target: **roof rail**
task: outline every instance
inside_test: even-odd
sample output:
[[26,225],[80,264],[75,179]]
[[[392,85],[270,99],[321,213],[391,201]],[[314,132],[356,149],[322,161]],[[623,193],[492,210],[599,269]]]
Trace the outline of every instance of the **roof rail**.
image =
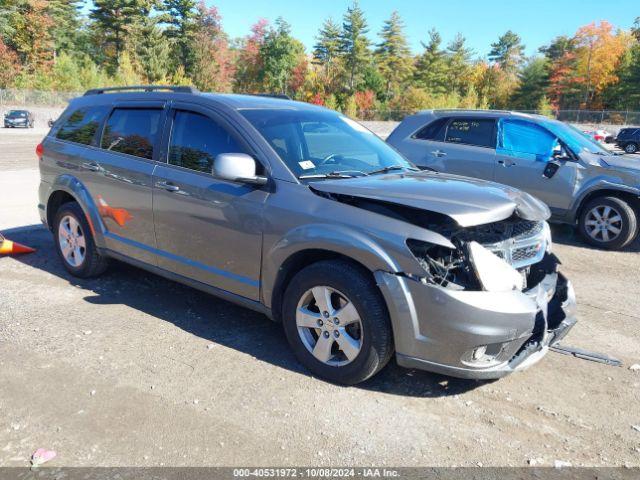
[[195,94],[200,93],[198,89],[192,86],[179,86],[157,85],[137,85],[135,86],[109,87],[92,89],[88,90],[84,93],[84,96],[95,95],[111,92],[142,91],[147,92],[168,90],[178,93],[188,93]]
[[286,94],[270,93],[256,93],[250,95],[265,97],[277,98],[279,99],[292,100],[290,96]]
[[438,112],[447,112],[447,113],[451,112],[455,113],[470,112],[477,112],[498,113],[506,113],[510,114],[517,113],[521,112],[515,112],[510,110],[490,109],[480,109],[458,108],[449,108],[447,109],[434,109],[431,111]]

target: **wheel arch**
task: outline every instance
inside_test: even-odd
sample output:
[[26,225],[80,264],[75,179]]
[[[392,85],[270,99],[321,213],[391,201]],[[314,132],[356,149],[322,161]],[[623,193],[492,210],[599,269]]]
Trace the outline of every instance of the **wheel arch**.
[[45,211],[48,227],[53,230],[53,220],[58,209],[64,204],[71,201],[78,203],[83,211],[89,224],[95,243],[98,248],[104,248],[104,233],[106,230],[101,218],[97,207],[87,189],[78,179],[70,175],[61,175],[54,180],[47,202]]
[[50,230],[53,230],[53,223],[56,213],[61,206],[66,203],[72,202],[76,202],[76,198],[65,190],[60,189],[52,192],[48,199],[46,207],[46,216],[47,224]]
[[307,267],[321,261],[330,260],[340,260],[355,267],[370,277],[375,283],[375,278],[373,272],[365,265],[359,261],[343,253],[328,249],[316,248],[309,248],[307,249],[299,250],[288,257],[282,264],[278,270],[270,295],[272,316],[275,321],[280,322],[282,313],[282,306],[284,299],[284,294],[289,284],[295,275]]
[[576,222],[580,219],[583,213],[585,206],[592,200],[599,197],[605,197],[610,196],[619,198],[626,201],[635,211],[637,216],[640,216],[640,196],[636,193],[626,190],[615,188],[601,188],[599,189],[595,189],[585,193],[579,202],[576,208],[574,217]]

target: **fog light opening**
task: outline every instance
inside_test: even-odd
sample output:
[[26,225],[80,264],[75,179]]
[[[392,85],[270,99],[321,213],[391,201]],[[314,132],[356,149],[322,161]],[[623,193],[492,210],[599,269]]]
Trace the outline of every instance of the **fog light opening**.
[[473,350],[472,357],[473,361],[478,361],[482,359],[485,355],[487,347],[488,346],[479,346]]

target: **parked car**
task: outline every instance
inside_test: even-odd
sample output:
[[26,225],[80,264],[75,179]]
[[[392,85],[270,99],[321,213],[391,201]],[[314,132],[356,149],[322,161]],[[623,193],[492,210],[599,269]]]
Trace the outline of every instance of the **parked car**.
[[623,149],[626,153],[630,154],[637,153],[640,148],[640,127],[632,127],[630,128],[624,128],[620,130],[616,138],[616,143],[619,148]]
[[37,149],[40,160],[40,212],[43,223],[51,229],[60,259],[69,273],[83,278],[103,273],[110,258],[121,260],[253,309],[283,324],[285,336],[299,360],[314,374],[336,382],[351,384],[363,381],[379,371],[395,353],[399,365],[468,378],[497,378],[535,363],[575,325],[575,297],[570,283],[558,270],[558,261],[552,252],[547,206],[526,193],[490,182],[421,171],[360,124],[336,112],[304,103],[261,96],[206,94],[184,87],[144,87],[142,93],[115,89],[93,90],[72,102]]
[[32,128],[34,127],[34,118],[32,113],[26,110],[11,110],[5,114],[4,119],[4,128],[13,128],[17,127]]
[[600,129],[596,130],[585,132],[587,135],[595,141],[602,143],[605,143],[607,138],[611,136],[606,130],[605,130]]
[[445,110],[441,111],[425,111],[405,118],[386,140],[419,167],[445,173],[450,173],[494,181],[521,189],[546,202],[551,209],[553,221],[577,225],[582,236],[592,245],[607,249],[620,249],[632,242],[638,234],[638,220],[640,213],[640,162],[631,157],[614,154],[570,125],[541,116],[504,111],[474,111]]

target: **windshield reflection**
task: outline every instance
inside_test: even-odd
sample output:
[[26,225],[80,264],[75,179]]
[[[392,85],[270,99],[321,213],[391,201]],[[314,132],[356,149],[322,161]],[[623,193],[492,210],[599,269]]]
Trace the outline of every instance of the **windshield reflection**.
[[247,109],[239,111],[260,133],[289,168],[300,179],[342,178],[387,172],[389,168],[394,169],[411,169],[415,167],[381,139],[358,123],[338,113],[321,109],[299,110],[279,108],[275,109]]

